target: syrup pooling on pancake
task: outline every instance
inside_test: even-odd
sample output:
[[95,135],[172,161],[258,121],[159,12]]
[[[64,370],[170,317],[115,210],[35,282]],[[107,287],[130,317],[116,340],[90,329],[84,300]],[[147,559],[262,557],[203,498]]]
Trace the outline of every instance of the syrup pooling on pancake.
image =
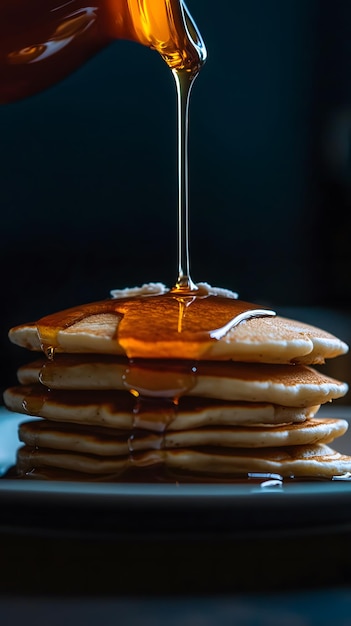
[[[328,359],[348,353],[348,346],[334,335],[311,325],[278,316],[255,317],[237,325],[218,341],[209,340],[205,353],[206,358],[214,361],[229,360],[244,362],[289,364],[294,363],[303,363],[307,365],[322,364]],[[119,322],[119,318],[113,312],[88,316],[63,330],[56,329],[56,338],[58,345],[54,351],[67,353],[124,354],[122,347],[116,340]],[[36,323],[26,323],[11,329],[8,336],[12,342],[24,348],[35,351],[41,351]],[[151,338],[149,344],[150,353],[157,358],[177,359],[179,343],[161,342],[155,343]],[[162,285],[149,284],[142,287],[119,291],[119,297],[128,297],[150,292],[164,293],[167,289]],[[217,295],[226,296],[222,293],[216,289]]]
[[249,363],[202,361],[195,363],[191,361],[139,360],[132,362],[126,358],[103,355],[66,355],[58,354],[52,362],[43,358],[20,367],[18,371],[18,378],[21,384],[35,384],[40,382],[49,389],[74,390],[126,390],[125,375],[134,365],[135,371],[135,378],[142,391],[142,396],[168,398],[190,395],[203,398],[212,398],[231,401],[268,402],[284,406],[303,407],[324,403],[343,396],[348,390],[347,384],[325,375],[311,367],[302,365],[274,365]]
[[203,359],[209,343],[217,341],[226,335],[233,328],[244,320],[256,317],[274,316],[275,312],[263,307],[231,298],[210,294],[203,289],[194,292],[181,295],[173,290],[158,295],[142,295],[129,298],[112,299],[72,308],[40,319],[36,324],[42,349],[48,356],[52,355],[52,351],[59,347],[59,332],[92,315],[113,314],[119,319],[116,340],[129,358],[153,358],[163,356],[167,359],[167,354],[162,355],[158,351],[159,344],[163,344],[168,353],[177,354],[178,359]]

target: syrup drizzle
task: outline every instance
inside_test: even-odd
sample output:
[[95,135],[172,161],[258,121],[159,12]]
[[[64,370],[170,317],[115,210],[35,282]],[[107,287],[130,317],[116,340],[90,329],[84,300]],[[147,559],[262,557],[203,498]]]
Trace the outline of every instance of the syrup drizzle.
[[189,108],[190,96],[193,83],[198,74],[193,72],[172,71],[176,82],[178,109],[178,277],[172,292],[179,293],[191,294],[197,291],[197,285],[191,280],[190,269],[189,240],[189,197],[188,174],[188,153],[189,135],[188,131],[189,121]]
[[[244,310],[229,310],[217,319],[213,319],[219,310],[218,301],[201,292],[190,276],[189,247],[188,138],[190,93],[195,80],[207,58],[207,51],[200,33],[183,0],[97,0],[93,7],[87,6],[84,0],[74,0],[64,3],[54,0],[33,0],[30,6],[22,0],[0,0],[0,59],[0,84],[9,98],[23,97],[44,88],[81,64],[101,47],[117,39],[128,39],[157,50],[173,73],[177,90],[178,140],[178,277],[169,294],[152,299],[152,312],[145,298],[115,303],[104,303],[75,308],[64,312],[64,318],[59,314],[39,320],[38,331],[43,350],[49,359],[53,359],[55,351],[59,346],[58,333],[92,314],[111,312],[121,318],[118,330],[118,340],[129,357],[153,357],[151,343],[157,337],[169,342],[186,341],[189,352],[177,353],[178,358],[197,358],[204,353],[198,346],[211,339],[219,339],[235,325],[247,317],[274,314],[251,305]],[[197,310],[197,320],[188,326]],[[191,334],[196,346],[191,352]],[[198,298],[201,298],[201,308],[198,312]],[[133,338],[137,327],[139,336]],[[148,351],[141,349],[148,344]],[[5,29],[2,38],[1,28]],[[17,93],[16,88],[24,90]]]
[[195,44],[198,55],[197,62],[185,68],[176,68],[172,70],[176,85],[177,95],[178,141],[178,278],[172,292],[190,294],[197,291],[197,286],[193,281],[190,274],[189,235],[189,190],[188,179],[189,169],[188,165],[189,143],[189,109],[191,90],[201,68],[207,57],[207,52],[201,36],[199,32],[183,11],[183,4],[180,5],[188,35]]
[[[191,359],[203,357],[209,341],[220,339],[234,326],[244,320],[256,316],[274,315],[273,311],[231,299],[211,295],[196,285],[190,276],[189,243],[189,198],[188,179],[189,105],[192,86],[207,56],[205,45],[197,28],[183,2],[167,0],[157,2],[157,10],[150,0],[144,0],[141,7],[139,0],[129,4],[130,16],[134,25],[137,40],[141,43],[147,43],[159,51],[171,68],[175,80],[177,93],[178,139],[178,275],[175,285],[168,293],[155,296],[124,298],[78,307],[38,320],[38,332],[42,348],[49,358],[53,358],[55,349],[59,348],[59,332],[94,314],[114,313],[118,318],[117,340],[129,358],[154,358],[157,343],[162,342],[168,358],[182,358]],[[164,36],[162,46],[157,35],[157,12],[166,9],[168,17],[168,32],[172,34],[172,47]],[[179,33],[183,33],[183,43],[181,47]]]
[[[81,0],[75,0],[59,5],[56,0],[35,0],[26,29],[26,44],[20,39],[3,38],[7,50],[0,50],[0,101],[7,101],[32,94],[58,80],[78,66],[99,49],[115,39],[127,38],[157,50],[171,69],[175,80],[177,96],[178,136],[178,275],[174,286],[165,294],[115,299],[84,305],[45,317],[38,321],[37,327],[42,349],[49,361],[54,361],[56,349],[60,349],[60,332],[93,315],[114,314],[118,322],[116,339],[130,360],[124,374],[123,385],[135,399],[132,421],[132,431],[126,442],[128,453],[126,460],[126,467],[152,467],[161,463],[167,428],[177,415],[179,398],[193,387],[196,375],[196,359],[203,358],[210,343],[220,339],[238,324],[251,317],[276,315],[268,309],[230,298],[210,294],[193,281],[190,274],[188,160],[189,128],[189,107],[192,88],[207,55],[203,40],[182,0],[97,0],[94,7],[86,7]],[[167,358],[187,359],[189,366],[176,380],[176,384],[171,389],[167,381],[163,387],[154,377],[148,377],[147,368],[140,368],[134,359],[158,357],[162,345]],[[44,401],[34,395],[26,399],[23,408],[29,414],[40,414]],[[22,0],[13,0],[12,13],[6,0],[0,0],[0,11],[9,11],[15,21],[24,17],[19,11]],[[40,451],[36,448],[32,450],[30,476],[35,472],[36,459],[40,457]],[[146,442],[148,453],[138,457],[138,450],[145,449]],[[44,367],[39,377],[42,383],[45,379]],[[153,404],[150,409],[150,396]]]
[[41,318],[37,323],[38,334],[43,352],[52,359],[56,349],[60,347],[60,332],[68,329],[75,324],[95,315],[112,314],[116,316],[117,328],[116,340],[129,358],[159,358],[196,359],[203,358],[211,343],[224,337],[230,330],[243,321],[254,317],[275,316],[275,311],[236,299],[208,294],[199,289],[195,294],[179,296],[173,289],[164,294],[114,299],[82,305]]

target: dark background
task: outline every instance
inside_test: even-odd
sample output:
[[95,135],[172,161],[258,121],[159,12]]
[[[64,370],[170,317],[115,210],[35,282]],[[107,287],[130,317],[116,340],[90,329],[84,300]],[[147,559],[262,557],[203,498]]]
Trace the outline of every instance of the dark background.
[[[326,307],[348,312],[351,302],[350,189],[351,85],[351,3],[339,0],[224,0],[216,3],[205,0],[188,0],[188,5],[205,39],[210,56],[194,87],[191,106],[190,149],[191,265],[193,279],[237,290],[241,298],[280,307]],[[8,343],[7,328],[75,304],[108,297],[109,290],[159,280],[171,285],[177,277],[176,241],[176,98],[172,75],[158,54],[136,44],[117,41],[60,84],[29,99],[0,107],[1,183],[1,378],[5,386],[12,383],[20,352]]]

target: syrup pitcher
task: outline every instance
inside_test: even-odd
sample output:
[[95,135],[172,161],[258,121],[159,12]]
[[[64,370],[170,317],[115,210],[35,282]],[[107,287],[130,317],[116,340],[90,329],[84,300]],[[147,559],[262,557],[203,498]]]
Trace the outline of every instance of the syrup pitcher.
[[175,79],[177,95],[178,139],[178,269],[174,289],[178,292],[193,292],[198,289],[190,276],[189,262],[188,209],[188,111],[191,88],[207,55],[206,49],[201,36],[183,0],[96,0],[93,6],[88,6],[85,0],[0,0],[0,103],[7,103],[27,97],[41,91],[58,82],[80,66],[100,50],[116,40],[122,39],[134,41],[159,52],[171,70]]
[[122,39],[134,41],[158,51],[174,72],[184,72],[196,76],[207,55],[200,33],[182,0],[95,0],[92,7],[84,0],[0,0],[0,103],[11,102],[34,94],[61,80],[114,40]]

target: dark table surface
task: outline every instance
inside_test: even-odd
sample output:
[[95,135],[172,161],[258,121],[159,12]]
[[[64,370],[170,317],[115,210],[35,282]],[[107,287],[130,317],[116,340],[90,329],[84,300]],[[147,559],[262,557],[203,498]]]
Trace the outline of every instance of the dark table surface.
[[347,588],[329,590],[319,589],[312,592],[303,591],[292,591],[280,594],[258,594],[206,596],[195,595],[189,596],[118,597],[114,596],[96,597],[31,597],[27,596],[7,597],[0,598],[0,616],[3,624],[26,624],[26,626],[41,626],[45,624],[52,626],[60,626],[64,624],[85,624],[85,626],[111,626],[118,625],[143,626],[179,625],[186,626],[328,626],[334,624],[340,626],[349,626],[351,622],[351,593]]
[[[156,626],[163,623],[201,626],[234,625],[253,626],[259,624],[293,626],[351,624],[351,527],[346,516],[343,523],[318,525],[308,528],[291,523],[285,528],[255,532],[253,527],[245,533],[243,529],[230,533],[220,519],[212,532],[199,522],[199,531],[190,530],[190,519],[178,531],[174,527],[168,533],[160,519],[155,521],[160,533],[144,527],[142,515],[130,533],[124,525],[114,533],[96,532],[96,525],[89,533],[89,523],[77,528],[89,511],[83,507],[79,516],[76,507],[69,508],[58,501],[56,513],[58,523],[48,528],[11,524],[2,527],[0,534],[0,624],[51,625],[71,624],[102,625],[122,624]],[[37,513],[47,516],[45,509],[38,509],[26,518],[38,521]],[[38,499],[24,501],[23,507],[38,507]],[[75,523],[67,523],[69,514],[78,515]],[[331,506],[327,496],[326,507]],[[257,527],[261,526],[258,514]]]

